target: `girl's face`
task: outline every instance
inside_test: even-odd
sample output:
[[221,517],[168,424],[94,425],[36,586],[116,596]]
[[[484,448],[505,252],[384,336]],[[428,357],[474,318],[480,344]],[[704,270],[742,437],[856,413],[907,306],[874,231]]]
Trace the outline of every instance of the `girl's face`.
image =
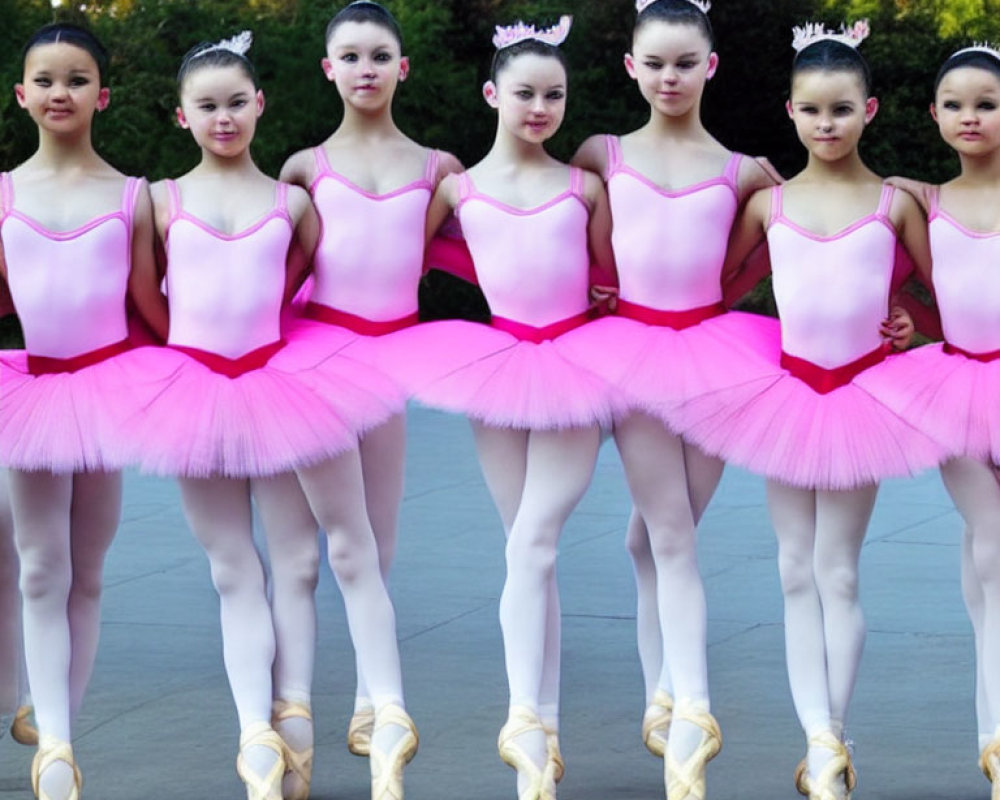
[[109,101],[109,89],[101,87],[99,69],[93,57],[84,49],[68,43],[51,43],[35,46],[28,52],[25,60],[23,82],[15,85],[15,93],[18,104],[27,111],[38,126],[55,134],[71,133],[90,125],[94,112],[106,108]]
[[855,152],[864,129],[877,113],[878,103],[877,98],[866,98],[860,79],[856,74],[846,71],[809,70],[799,73],[793,80],[791,97],[785,106],[793,122],[799,139],[812,156],[827,162],[834,162],[851,155]]
[[988,154],[1000,148],[1000,78],[987,70],[974,67],[962,67],[949,71],[941,80],[931,112],[938,125],[942,137],[946,143],[962,155],[974,156]]
[[339,25],[327,43],[327,55],[320,63],[328,80],[334,82],[344,102],[361,110],[381,108],[392,100],[398,82],[406,79],[409,69],[409,59],[401,55],[399,43],[394,34],[382,26],[369,22],[346,22]]
[[489,81],[484,85],[484,95],[489,105],[498,110],[499,124],[516,137],[526,142],[540,144],[552,137],[558,130],[565,116],[567,88],[567,75],[562,65],[556,58],[532,53],[524,53],[507,62],[497,76],[496,83]]
[[710,45],[701,30],[694,25],[652,21],[643,25],[635,35],[632,52],[625,55],[625,65],[629,75],[637,81],[640,92],[652,108],[667,116],[681,116],[698,108],[706,81],[714,75],[718,65],[718,55],[711,51]]
[[253,82],[241,67],[235,64],[226,66],[208,66],[196,68],[188,73],[181,88],[181,105],[176,111],[178,121],[182,128],[189,129],[198,145],[204,150],[220,157],[232,157],[242,154],[253,140],[257,121],[264,109],[263,92],[255,89]]

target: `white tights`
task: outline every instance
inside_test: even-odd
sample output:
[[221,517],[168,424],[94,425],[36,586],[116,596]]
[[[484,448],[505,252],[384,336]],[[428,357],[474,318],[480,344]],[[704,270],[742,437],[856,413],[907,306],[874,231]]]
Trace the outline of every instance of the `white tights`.
[[[592,478],[601,437],[597,426],[559,431],[533,431],[495,428],[473,423],[476,447],[485,481],[500,515],[507,538],[506,554],[507,576],[500,602],[500,615],[511,704],[525,706],[535,711],[549,729],[558,730],[560,678],[561,625],[556,569],[557,546],[565,522],[582,497]],[[535,739],[532,756],[541,767],[545,760],[544,739]]]
[[[23,701],[22,664],[21,604],[18,583],[19,563],[15,545],[6,473],[0,469],[0,717],[5,717],[13,713]],[[6,724],[0,721],[0,738],[5,734]]]
[[380,568],[379,555],[365,503],[365,489],[359,452],[355,450],[317,465],[298,470],[298,477],[312,512],[327,536],[329,563],[343,595],[350,633],[371,699],[377,709],[388,703],[403,705],[403,691],[394,612]]
[[93,670],[99,637],[101,589],[104,559],[120,521],[122,486],[120,473],[93,473],[59,474],[11,470],[8,477],[17,549],[20,560],[20,586],[23,597],[23,617],[25,656],[39,733],[64,741],[71,740],[72,721],[78,711]]
[[941,468],[942,481],[966,524],[962,547],[962,578],[963,594],[975,634],[976,654],[976,706],[980,749],[992,740],[1000,723],[1000,586],[1000,486],[992,468],[985,463],[966,458],[958,458],[945,463]]
[[[388,575],[395,556],[398,534],[398,522],[404,486],[406,432],[406,413],[399,413],[382,425],[366,434],[360,443],[360,452],[366,507],[377,547],[380,571],[384,581],[388,584]],[[360,658],[356,662],[358,704],[363,705],[371,699]]]
[[[778,562],[785,607],[785,644],[790,686],[797,715],[807,736],[820,730],[830,730],[841,736],[854,686],[866,634],[864,619],[858,596],[858,568],[861,549],[877,493],[875,484],[850,491],[826,491],[794,488],[768,480],[767,485],[768,506],[778,542]],[[831,754],[826,749],[818,762],[810,750],[810,772],[814,774]]]
[[[615,437],[635,507],[628,529],[627,544],[633,563],[638,593],[637,622],[640,659],[644,674],[647,705],[658,688],[708,707],[709,700],[705,593],[697,562],[696,525],[722,477],[723,463],[683,441],[652,416],[637,412],[616,424]],[[687,731],[689,740],[674,754],[683,759],[700,739],[700,729]],[[674,726],[670,735],[685,736],[684,726]]]

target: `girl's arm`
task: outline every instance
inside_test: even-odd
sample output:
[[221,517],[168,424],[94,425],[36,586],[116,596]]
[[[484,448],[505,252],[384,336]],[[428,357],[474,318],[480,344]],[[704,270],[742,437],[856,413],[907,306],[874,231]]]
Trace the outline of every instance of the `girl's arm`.
[[605,176],[607,168],[607,147],[604,135],[594,135],[585,140],[571,160],[570,164],[595,173],[600,176]]
[[908,193],[914,197],[921,206],[926,216],[929,212],[929,193],[934,187],[934,185],[914,179],[898,176],[886,178],[886,182]]
[[439,151],[438,169],[435,182],[435,186],[439,185],[444,178],[451,174],[462,172],[464,167],[458,158],[449,152],[443,151]]
[[[766,229],[766,221],[770,214],[770,191],[765,189],[753,194],[737,217],[730,233],[726,256],[722,272],[722,282],[724,290],[729,284],[739,280],[742,267],[749,256],[764,237]],[[766,269],[762,274],[756,276],[758,280],[768,273]]]
[[611,240],[612,220],[608,198],[603,182],[599,176],[591,172],[584,172],[584,195],[590,210],[588,229],[588,246],[591,262],[590,283],[599,294],[595,299],[601,300],[603,295],[611,295],[615,293],[618,282]]
[[767,159],[743,158],[740,166],[738,178],[738,196],[741,207],[755,192],[783,182],[783,178],[774,168]]
[[288,201],[292,219],[295,225],[293,238],[286,262],[286,282],[283,304],[290,303],[304,281],[311,265],[313,255],[319,240],[321,230],[319,218],[309,194],[299,186],[294,186],[289,189]]
[[457,173],[452,173],[445,176],[439,183],[428,206],[426,220],[425,231],[426,243],[430,243],[441,226],[454,209],[458,201],[458,184]]
[[[169,326],[169,313],[167,299],[160,290],[161,273],[157,265],[155,245],[156,229],[165,229],[165,219],[162,227],[156,224],[159,216],[153,202],[149,187],[143,181],[137,200],[133,224],[129,294],[140,315],[160,341],[167,341]],[[163,187],[158,185],[160,195],[164,194]]]
[[300,186],[307,191],[314,178],[313,174],[315,161],[312,151],[307,149],[297,152],[287,159],[281,169],[279,176],[279,181]]
[[890,212],[890,216],[899,238],[913,262],[918,278],[928,286],[932,286],[931,277],[931,257],[926,217],[917,200],[906,191],[898,191],[894,193]]

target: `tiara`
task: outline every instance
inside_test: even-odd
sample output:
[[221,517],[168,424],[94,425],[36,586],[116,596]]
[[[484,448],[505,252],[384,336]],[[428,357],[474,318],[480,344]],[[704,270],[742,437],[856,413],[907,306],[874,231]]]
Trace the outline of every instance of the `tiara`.
[[798,52],[815,43],[827,40],[839,42],[855,49],[867,38],[870,32],[869,24],[867,19],[856,21],[853,26],[848,27],[846,23],[841,25],[840,30],[828,29],[821,23],[807,23],[803,26],[793,28],[792,48]]
[[571,27],[572,17],[568,15],[563,15],[557,24],[548,29],[538,30],[532,25],[527,25],[520,21],[510,27],[496,26],[496,32],[492,40],[495,47],[500,50],[526,40],[534,39],[553,46],[561,45],[566,39]]
[[975,42],[971,46],[958,50],[948,58],[951,59],[963,54],[970,53],[982,53],[991,56],[1000,62],[1000,50],[994,45],[987,41]]
[[[707,15],[711,7],[711,3],[710,0],[685,0],[699,9],[703,13]],[[637,13],[641,13],[649,6],[658,0],[636,0],[636,9]]]
[[203,49],[195,54],[195,57],[199,57],[208,53],[216,51],[223,50],[230,52],[242,57],[245,57],[253,42],[253,33],[249,30],[245,30],[240,33],[228,39],[224,39]]

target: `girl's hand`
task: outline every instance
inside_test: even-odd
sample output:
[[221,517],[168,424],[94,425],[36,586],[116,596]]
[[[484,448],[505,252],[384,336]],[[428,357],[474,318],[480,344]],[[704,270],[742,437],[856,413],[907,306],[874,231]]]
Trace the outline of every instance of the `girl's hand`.
[[589,291],[592,307],[601,315],[614,313],[616,311],[618,295],[619,291],[617,287],[604,285],[592,285]]
[[880,332],[883,338],[890,343],[894,350],[901,351],[908,348],[912,340],[915,330],[912,318],[906,310],[900,306],[893,306],[890,311],[889,317],[883,321],[880,327]]
[[912,195],[922,208],[926,216],[929,212],[930,204],[930,193],[934,187],[933,185],[913,179],[899,176],[893,176],[886,179],[886,183],[896,187]]

